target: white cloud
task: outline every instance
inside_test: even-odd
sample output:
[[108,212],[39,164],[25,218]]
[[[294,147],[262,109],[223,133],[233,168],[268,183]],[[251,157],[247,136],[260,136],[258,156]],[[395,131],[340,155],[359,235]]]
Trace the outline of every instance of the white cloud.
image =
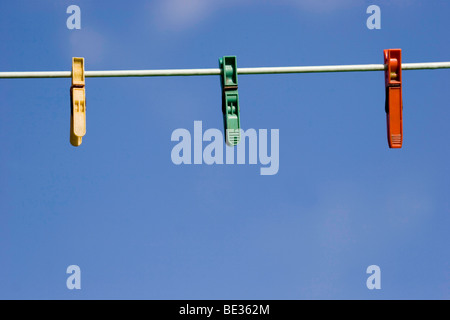
[[304,10],[318,12],[330,12],[345,8],[354,5],[359,5],[364,1],[360,0],[284,0],[285,2]]
[[237,7],[247,5],[289,5],[299,10],[304,10],[317,13],[330,12],[348,7],[348,6],[361,4],[363,0],[271,0],[263,1],[261,0],[168,0],[153,2],[149,7],[158,26],[165,29],[169,29],[180,30],[194,26],[202,22],[214,13],[223,8],[232,6]]
[[103,58],[106,50],[105,47],[106,41],[104,36],[98,32],[92,31],[86,29],[82,29],[82,30],[71,32],[70,37],[71,52],[75,52],[79,56],[83,56],[92,63],[100,62]]
[[222,4],[222,1],[192,0],[164,0],[166,1],[161,1],[156,4],[151,6],[151,10],[156,21],[160,27],[174,29],[181,29],[190,27],[202,21]]

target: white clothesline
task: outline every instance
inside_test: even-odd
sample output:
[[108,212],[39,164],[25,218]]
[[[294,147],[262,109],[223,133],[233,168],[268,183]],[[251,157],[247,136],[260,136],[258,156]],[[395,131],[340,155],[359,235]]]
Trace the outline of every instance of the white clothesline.
[[[387,65],[381,64],[363,64],[361,65],[345,65],[323,66],[303,66],[281,67],[265,67],[243,68],[237,68],[237,73],[242,75],[249,74],[274,74],[297,73],[343,72],[372,71],[384,71]],[[92,71],[85,71],[85,77],[142,77],[165,76],[189,76],[212,75],[221,75],[221,69],[217,68],[212,68],[208,69],[178,69],[156,70],[114,70]],[[33,71],[29,72],[0,72],[0,78],[8,79],[17,78],[69,78],[73,75],[71,71]],[[450,62],[429,62],[425,63],[402,63],[402,70],[413,70],[436,69],[441,69],[450,68]]]

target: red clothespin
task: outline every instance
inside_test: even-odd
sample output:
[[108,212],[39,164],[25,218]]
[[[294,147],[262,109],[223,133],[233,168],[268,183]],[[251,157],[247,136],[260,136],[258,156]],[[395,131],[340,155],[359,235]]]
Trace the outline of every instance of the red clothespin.
[[389,147],[392,148],[402,148],[403,133],[402,112],[403,105],[402,100],[402,74],[401,49],[388,49],[384,51],[384,64],[387,65],[385,72],[386,101],[385,106],[387,125],[387,132]]

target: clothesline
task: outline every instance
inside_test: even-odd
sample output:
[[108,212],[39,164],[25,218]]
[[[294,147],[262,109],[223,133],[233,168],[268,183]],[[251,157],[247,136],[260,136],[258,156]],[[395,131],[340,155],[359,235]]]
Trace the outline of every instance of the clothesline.
[[[387,65],[381,64],[363,64],[359,65],[343,65],[321,66],[302,66],[280,67],[264,67],[242,68],[237,68],[237,73],[242,75],[251,74],[275,74],[298,73],[344,72],[377,71],[384,71]],[[182,76],[221,75],[221,68],[209,68],[207,69],[177,69],[155,70],[114,70],[92,71],[85,71],[85,77],[143,77],[166,76]],[[73,75],[71,71],[32,71],[28,72],[0,72],[0,78],[8,79],[17,78],[69,78]],[[450,68],[450,62],[427,62],[425,63],[402,63],[402,70],[412,70],[439,69]]]

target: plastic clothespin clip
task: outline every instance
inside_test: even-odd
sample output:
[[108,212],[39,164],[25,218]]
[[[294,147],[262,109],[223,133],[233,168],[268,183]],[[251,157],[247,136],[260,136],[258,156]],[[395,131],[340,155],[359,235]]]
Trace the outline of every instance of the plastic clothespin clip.
[[230,146],[234,146],[238,144],[240,140],[240,114],[238,90],[237,67],[236,56],[225,56],[219,59],[219,65],[221,69],[222,104],[222,108],[226,143]]
[[386,111],[387,129],[388,142],[390,148],[402,148],[403,132],[402,111],[403,107],[402,96],[402,72],[401,49],[388,49],[384,51],[385,77],[386,96],[385,111]]
[[72,85],[70,90],[71,102],[70,134],[70,143],[74,146],[80,146],[82,142],[82,138],[86,133],[86,109],[85,86],[84,58],[80,58],[74,57],[72,60]]

